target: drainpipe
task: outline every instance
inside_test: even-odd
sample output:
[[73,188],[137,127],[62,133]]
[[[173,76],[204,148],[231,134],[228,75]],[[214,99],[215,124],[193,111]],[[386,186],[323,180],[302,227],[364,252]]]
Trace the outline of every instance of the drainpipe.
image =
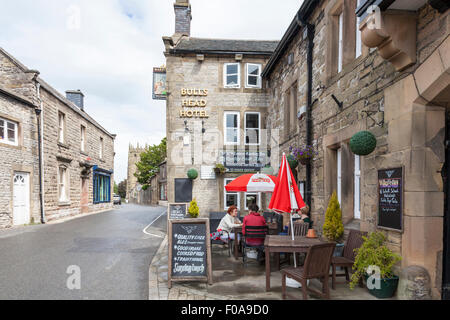
[[[307,34],[308,43],[307,54],[307,71],[308,75],[307,82],[307,101],[306,124],[306,141],[307,145],[312,145],[312,98],[313,76],[313,56],[314,40],[315,26],[305,21],[303,17],[301,17],[299,12],[296,20],[300,27],[306,28]],[[311,161],[306,166],[306,170],[305,199],[307,204],[311,207],[312,196]]]
[[36,81],[37,90],[37,94],[40,106],[40,108],[36,108],[35,111],[37,117],[38,131],[38,136],[39,168],[39,189],[40,203],[41,223],[44,224],[46,223],[44,207],[43,181],[42,169],[43,161],[42,162],[43,155],[41,126],[42,126],[42,114],[43,106],[40,94],[40,83]]

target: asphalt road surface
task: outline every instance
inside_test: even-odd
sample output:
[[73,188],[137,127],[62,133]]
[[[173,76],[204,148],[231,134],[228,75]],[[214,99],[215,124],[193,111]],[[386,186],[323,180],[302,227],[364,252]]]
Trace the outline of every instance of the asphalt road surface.
[[[79,218],[58,224],[40,225],[0,231],[0,300],[10,299],[69,300],[100,299],[133,300],[148,299],[148,271],[151,260],[161,244],[166,231],[166,209],[161,207],[150,207],[125,204],[112,211]],[[162,214],[160,218],[154,222]]]

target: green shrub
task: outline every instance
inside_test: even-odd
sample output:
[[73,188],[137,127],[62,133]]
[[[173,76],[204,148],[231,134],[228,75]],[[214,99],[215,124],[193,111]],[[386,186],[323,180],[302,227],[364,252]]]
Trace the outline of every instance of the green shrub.
[[329,241],[339,241],[342,237],[344,232],[344,228],[342,220],[342,215],[340,205],[337,196],[336,192],[333,192],[326,212],[324,225],[323,226],[323,233]]
[[355,272],[351,276],[350,288],[353,289],[361,277],[365,275],[369,266],[377,266],[380,270],[380,278],[392,278],[394,275],[392,270],[395,264],[402,259],[398,254],[394,253],[385,245],[386,237],[382,232],[374,232],[369,235],[369,237],[363,237],[364,241],[362,245],[359,249],[354,249],[357,253],[353,268]]
[[191,218],[198,218],[199,214],[199,208],[196,199],[194,198],[190,203],[190,205],[188,209],[189,215],[190,213]]
[[194,180],[198,178],[198,171],[195,169],[190,169],[187,173],[188,178],[192,180]]

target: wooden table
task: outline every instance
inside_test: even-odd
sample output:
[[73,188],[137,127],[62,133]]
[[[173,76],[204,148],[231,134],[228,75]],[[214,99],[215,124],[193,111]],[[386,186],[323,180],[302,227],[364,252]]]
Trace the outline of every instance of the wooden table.
[[[325,243],[327,242],[318,238],[314,239],[312,238],[300,237],[296,236],[294,242],[291,236],[286,236],[270,235],[266,237],[264,245],[265,247],[265,255],[266,277],[266,291],[270,291],[270,275],[271,271],[270,260],[270,253],[296,253],[307,252],[310,247],[317,244]],[[279,271],[279,254],[276,254],[275,257]]]
[[[239,258],[238,253],[239,244],[238,237],[239,234],[242,234],[242,226],[238,227],[233,228],[234,238],[234,246],[233,250],[234,252],[234,256],[236,260]],[[277,234],[278,229],[278,225],[275,221],[275,223],[270,223],[268,224],[269,228],[269,234]]]

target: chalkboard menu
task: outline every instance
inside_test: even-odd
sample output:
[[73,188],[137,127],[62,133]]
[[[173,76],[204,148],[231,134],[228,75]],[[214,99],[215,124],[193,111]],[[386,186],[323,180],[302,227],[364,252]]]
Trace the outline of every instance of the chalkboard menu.
[[187,213],[187,204],[185,203],[170,203],[168,206],[168,219],[171,220],[179,220],[188,218]]
[[170,289],[173,281],[195,281],[204,280],[212,284],[211,254],[209,228],[209,219],[187,219],[183,220],[169,220],[169,267],[168,273],[169,287]]
[[392,169],[384,169],[378,171],[378,227],[402,231],[403,225],[402,226],[403,206],[403,168],[396,168]]

